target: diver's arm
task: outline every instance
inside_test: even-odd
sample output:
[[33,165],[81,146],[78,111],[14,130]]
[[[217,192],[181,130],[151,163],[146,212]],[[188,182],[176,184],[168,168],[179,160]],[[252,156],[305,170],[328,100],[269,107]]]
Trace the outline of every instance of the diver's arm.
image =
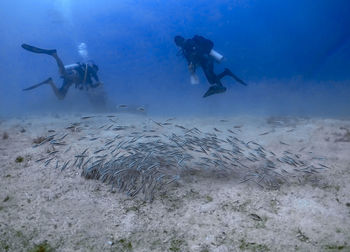
[[91,75],[91,77],[95,79],[96,82],[100,82],[98,77],[96,73],[94,72],[92,72]]
[[90,87],[95,88],[101,85],[103,85],[103,84],[99,79],[96,73],[92,73],[92,76],[91,76],[95,81],[94,83],[90,83]]
[[188,39],[182,49],[184,57],[186,58],[190,72],[195,71],[195,65],[196,48],[195,44],[193,40],[189,39],[189,41]]
[[184,55],[187,61],[188,67],[189,72],[191,73],[195,72],[196,68],[196,64],[194,62],[192,55],[191,55],[188,53]]
[[90,87],[95,88],[101,85],[102,85],[102,81],[101,83],[98,76],[95,72],[91,72],[91,80],[92,78],[96,81],[93,83],[91,81],[90,86]]
[[188,65],[188,69],[190,73],[195,73],[196,69],[196,67],[194,63],[193,62],[189,62]]

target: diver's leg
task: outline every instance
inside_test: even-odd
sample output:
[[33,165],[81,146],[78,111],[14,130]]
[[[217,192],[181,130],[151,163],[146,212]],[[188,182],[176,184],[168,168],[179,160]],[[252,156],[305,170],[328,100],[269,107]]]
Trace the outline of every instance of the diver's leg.
[[65,76],[66,75],[66,71],[64,67],[64,65],[61,59],[58,57],[56,49],[49,50],[36,47],[26,44],[21,44],[22,48],[31,52],[35,53],[51,55],[55,59],[59,69],[59,72],[61,76]]
[[236,76],[237,75],[233,74],[231,70],[227,68],[225,68],[224,72],[218,75],[218,79],[219,77],[220,79],[227,75],[232,77],[233,78],[238,82],[243,85],[247,86],[247,84]]
[[216,75],[213,70],[214,67],[213,62],[212,60],[205,60],[200,63],[202,64],[200,64],[206,77],[208,81],[211,85],[216,84],[218,79]]
[[69,83],[65,81],[64,82],[61,88],[59,90],[51,78],[51,81],[49,83],[53,90],[57,98],[61,100],[65,98],[66,95],[71,84],[72,83]]
[[205,61],[207,62],[203,62],[202,67],[206,77],[209,83],[212,85],[203,96],[203,97],[207,97],[215,94],[222,93],[226,92],[226,87],[223,86],[220,79],[218,75],[215,74],[213,70],[214,66],[213,61],[209,60]]
[[221,73],[217,75],[217,77],[220,81],[223,77],[228,76],[233,76],[231,75],[232,73],[228,68],[224,68],[226,69]]
[[222,93],[226,91],[226,87],[223,86],[220,80],[216,74],[214,72],[213,67],[214,69],[214,64],[213,60],[208,59],[201,61],[201,66],[208,81],[212,86],[211,86],[203,96],[203,97],[207,97],[215,94]]
[[59,72],[62,77],[66,76],[66,71],[64,65],[62,61],[58,56],[56,52],[52,54],[51,53],[52,58],[53,56],[56,61],[57,65],[59,69]]
[[223,86],[220,80],[221,79],[216,78],[215,81],[209,88],[203,96],[204,98],[212,95],[226,92],[226,87]]

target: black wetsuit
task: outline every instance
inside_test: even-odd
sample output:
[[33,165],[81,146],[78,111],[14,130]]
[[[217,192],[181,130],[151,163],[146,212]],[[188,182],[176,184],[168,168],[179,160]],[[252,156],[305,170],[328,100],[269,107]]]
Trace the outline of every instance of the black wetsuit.
[[214,72],[214,59],[209,54],[212,49],[214,45],[213,42],[201,36],[196,35],[191,39],[187,39],[184,44],[182,48],[184,57],[187,59],[189,65],[192,64],[195,68],[198,64],[202,68],[207,79],[210,84],[214,84],[221,85],[220,79],[228,74],[224,71],[222,74],[216,75]]

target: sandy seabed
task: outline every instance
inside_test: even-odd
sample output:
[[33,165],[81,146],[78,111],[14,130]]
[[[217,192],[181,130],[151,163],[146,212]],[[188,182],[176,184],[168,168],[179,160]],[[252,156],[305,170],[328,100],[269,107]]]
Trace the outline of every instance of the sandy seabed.
[[204,132],[218,132],[222,135],[230,134],[228,130],[234,130],[238,137],[246,142],[253,141],[276,153],[283,149],[293,153],[302,150],[305,158],[315,160],[328,168],[312,174],[295,174],[289,183],[284,183],[277,189],[263,188],[256,183],[241,183],[239,178],[208,169],[204,171],[197,169],[183,174],[181,178],[155,194],[152,202],[147,201],[140,195],[132,199],[98,180],[88,180],[81,176],[81,170],[70,165],[62,171],[55,162],[36,162],[52,151],[47,143],[34,148],[34,140],[54,134],[69,133],[66,137],[70,150],[64,145],[58,154],[61,167],[65,160],[72,159],[86,148],[94,148],[94,141],[88,141],[98,133],[97,141],[104,142],[109,136],[108,130],[117,125],[128,126],[128,131],[119,130],[117,134],[129,134],[145,127],[152,128],[156,134],[176,132],[181,129],[177,127],[158,125],[154,122],[166,123],[168,118],[153,118],[138,115],[118,114],[114,116],[99,114],[95,117],[86,118],[82,115],[54,115],[38,117],[34,116],[0,119],[0,251],[288,251],[350,251],[350,120],[281,117],[175,118],[171,123],[188,128],[195,127]]

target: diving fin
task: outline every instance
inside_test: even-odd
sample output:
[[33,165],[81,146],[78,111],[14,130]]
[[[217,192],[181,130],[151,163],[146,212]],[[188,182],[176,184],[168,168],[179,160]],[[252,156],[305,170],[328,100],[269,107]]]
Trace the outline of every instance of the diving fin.
[[225,68],[225,70],[227,73],[227,74],[233,78],[239,83],[243,85],[247,86],[247,84],[236,76],[236,75],[231,72],[232,71],[227,68]]
[[213,86],[211,86],[203,96],[203,98],[216,94],[222,93],[226,91],[226,87],[217,85]]
[[44,81],[29,87],[22,90],[22,91],[26,91],[34,89],[42,85],[47,84],[52,81],[52,78],[51,77],[46,80],[44,80]]
[[56,53],[57,51],[55,49],[51,50],[49,50],[38,48],[27,44],[23,44],[20,46],[24,49],[34,53],[45,54],[51,55]]

